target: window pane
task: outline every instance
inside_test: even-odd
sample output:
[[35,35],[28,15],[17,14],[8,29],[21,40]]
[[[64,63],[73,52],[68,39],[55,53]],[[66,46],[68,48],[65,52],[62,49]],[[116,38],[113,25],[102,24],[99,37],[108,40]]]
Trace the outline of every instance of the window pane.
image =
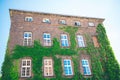
[[27,33],[26,34],[25,32],[24,37],[27,37]]
[[64,70],[65,74],[68,74],[68,68],[66,67],[64,67]]
[[53,70],[52,59],[44,59],[44,76],[53,76]]
[[71,67],[68,67],[69,71],[69,74],[72,74],[72,70]]
[[64,65],[67,65],[67,61],[65,59],[64,61]]
[[29,59],[24,59],[23,61],[22,59],[21,72],[21,77],[30,77],[31,76],[30,72],[31,74],[31,60]]
[[64,71],[65,75],[72,75],[72,66],[70,62],[72,61],[68,60],[64,60]]
[[65,46],[68,46],[68,42],[69,41],[65,40]]
[[68,59],[68,65],[70,65],[70,61]]
[[26,66],[26,61],[23,61],[22,64],[22,66]]
[[83,67],[84,73],[85,74],[87,74],[86,69],[86,67]]

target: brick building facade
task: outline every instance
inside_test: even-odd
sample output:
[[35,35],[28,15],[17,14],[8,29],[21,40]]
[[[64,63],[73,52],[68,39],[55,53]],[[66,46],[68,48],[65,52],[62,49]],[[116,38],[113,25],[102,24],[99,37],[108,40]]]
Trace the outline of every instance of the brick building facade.
[[[85,34],[87,34],[91,37],[89,37],[89,41],[96,47],[99,47],[99,42],[98,44],[97,37],[96,28],[98,24],[102,24],[104,20],[105,19],[99,18],[85,17],[77,16],[65,15],[48,13],[38,12],[26,11],[22,10],[18,10],[10,9],[11,26],[10,31],[10,36],[8,44],[8,48],[10,49],[11,55],[12,51],[16,45],[26,46],[31,47],[34,45],[34,41],[36,40],[40,40],[40,44],[43,46],[47,47],[51,47],[54,43],[53,42],[53,38],[57,38],[60,44],[60,47],[63,48],[69,48],[71,45],[70,38],[70,34],[59,28],[65,26],[77,27],[78,29],[79,30],[75,33],[76,47],[79,48],[83,48],[87,47],[87,40],[85,36]],[[29,77],[33,77],[34,75],[32,71],[32,60],[30,57],[26,56],[26,57],[20,59],[19,70],[19,76],[21,80],[23,80]],[[62,69],[63,71],[61,75],[71,78],[74,74],[75,76],[74,69],[74,64],[72,60],[72,57],[68,55],[62,56],[64,55],[56,55],[56,57],[61,58],[62,64],[61,63]],[[80,64],[79,66],[79,70],[81,74],[85,76],[85,77],[92,76],[92,69],[90,55],[86,54],[81,54],[78,56],[80,56],[78,64]],[[44,56],[42,60],[43,64],[42,71],[43,69],[43,73],[40,73],[45,77],[50,77],[48,78],[55,77],[56,77],[56,74],[54,72],[54,59],[51,57]],[[83,53],[87,53],[86,51],[82,51]],[[78,53],[79,55],[79,50]]]

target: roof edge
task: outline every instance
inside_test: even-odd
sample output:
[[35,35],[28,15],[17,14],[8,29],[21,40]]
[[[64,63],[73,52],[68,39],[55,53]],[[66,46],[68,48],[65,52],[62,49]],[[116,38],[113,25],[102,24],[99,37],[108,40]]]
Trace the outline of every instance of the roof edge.
[[103,20],[104,22],[105,18],[101,18],[93,17],[81,16],[77,16],[73,15],[61,14],[51,13],[47,12],[49,13],[45,12],[41,12],[35,11],[23,10],[18,9],[20,10],[16,9],[9,9],[9,11],[17,11],[24,12],[37,13],[44,14],[55,15],[67,17],[75,17],[82,18],[86,18],[90,19],[88,18],[95,19]]

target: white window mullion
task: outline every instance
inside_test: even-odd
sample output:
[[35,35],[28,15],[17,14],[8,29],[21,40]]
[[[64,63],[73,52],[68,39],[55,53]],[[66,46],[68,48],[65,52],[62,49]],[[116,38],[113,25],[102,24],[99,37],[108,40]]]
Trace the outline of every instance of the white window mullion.
[[[67,59],[65,59],[63,63],[64,65],[64,74],[66,75],[73,75],[72,67],[71,60]],[[70,63],[68,65],[68,60]],[[70,67],[70,71],[69,69]],[[67,71],[67,74],[66,73]],[[71,73],[70,74],[70,72],[71,72]]]
[[[53,68],[52,59],[44,59],[44,76],[53,76]],[[50,73],[50,71],[51,71],[51,72]]]
[[[83,71],[84,75],[91,75],[91,71],[89,65],[88,60],[83,59],[82,62]],[[87,73],[84,73],[85,72]]]
[[[22,60],[21,71],[21,77],[30,77],[31,75],[31,60],[29,59],[24,59]],[[30,61],[29,65],[26,65],[29,63],[26,61]],[[28,75],[27,73],[28,70]],[[23,74],[24,74],[24,75],[23,76]]]
[[79,35],[77,35],[78,45],[80,47],[85,47],[85,45],[84,41],[83,36]]
[[24,32],[24,38],[23,45],[26,46],[31,46],[32,44],[32,33],[30,32]]
[[66,47],[70,46],[69,45],[68,42],[68,39],[66,34],[61,34],[61,46]]
[[44,33],[43,35],[44,45],[47,46],[51,46],[51,35],[48,33]]

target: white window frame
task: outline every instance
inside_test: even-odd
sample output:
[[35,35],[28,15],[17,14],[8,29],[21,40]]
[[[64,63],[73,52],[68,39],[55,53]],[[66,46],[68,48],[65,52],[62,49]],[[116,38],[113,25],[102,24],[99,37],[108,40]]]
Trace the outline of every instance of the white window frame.
[[[44,59],[44,76],[47,76],[45,77],[49,76],[53,76],[54,75],[53,72],[53,60],[51,59]],[[51,70],[51,75],[50,72],[50,68]],[[50,65],[49,63],[50,61]],[[47,70],[46,71],[46,69],[47,69]]]
[[[61,46],[64,47],[68,47],[69,45],[67,34],[61,34]],[[64,44],[64,45],[63,46],[63,44]]]
[[66,22],[65,20],[59,20],[59,22],[60,24],[64,24],[65,26]]
[[[24,37],[23,44],[25,46],[31,46],[32,45],[32,32],[24,32],[24,36],[23,34]],[[27,36],[26,38],[25,34],[27,34]],[[30,34],[31,36],[29,36]]]
[[50,19],[46,18],[43,18],[43,22],[46,23],[50,23]]
[[[68,76],[73,75],[72,64],[70,59],[65,59],[63,60],[64,70],[64,75]],[[66,74],[65,70],[66,72],[65,68],[66,66],[67,72],[69,74]],[[67,64],[64,63],[66,60]],[[68,60],[70,63],[68,65]],[[70,71],[69,69],[70,67]],[[70,72],[71,70],[71,74]]]
[[95,25],[93,22],[89,22],[88,24],[90,27],[94,27]]
[[77,21],[75,21],[75,26],[81,26],[81,22]]
[[[31,59],[22,59],[22,63],[21,63],[21,77],[31,77]],[[29,68],[29,75],[27,75],[27,73],[28,71],[27,70]],[[30,62],[28,66],[28,61]],[[26,69],[23,71],[23,69]],[[23,73],[23,72],[25,72]],[[23,75],[24,74],[24,75]]]
[[[82,62],[83,74],[86,75],[91,75],[91,72],[88,60],[84,59],[82,59],[81,64]],[[85,74],[85,72],[86,72],[86,73]]]
[[25,17],[25,21],[30,22],[34,21],[33,20],[33,18],[31,17]]
[[[43,33],[44,46],[51,46],[51,37],[50,33]],[[50,37],[47,37],[48,35]],[[44,37],[45,35],[46,37]]]
[[78,47],[85,47],[85,45],[84,40],[82,35],[77,35]]

